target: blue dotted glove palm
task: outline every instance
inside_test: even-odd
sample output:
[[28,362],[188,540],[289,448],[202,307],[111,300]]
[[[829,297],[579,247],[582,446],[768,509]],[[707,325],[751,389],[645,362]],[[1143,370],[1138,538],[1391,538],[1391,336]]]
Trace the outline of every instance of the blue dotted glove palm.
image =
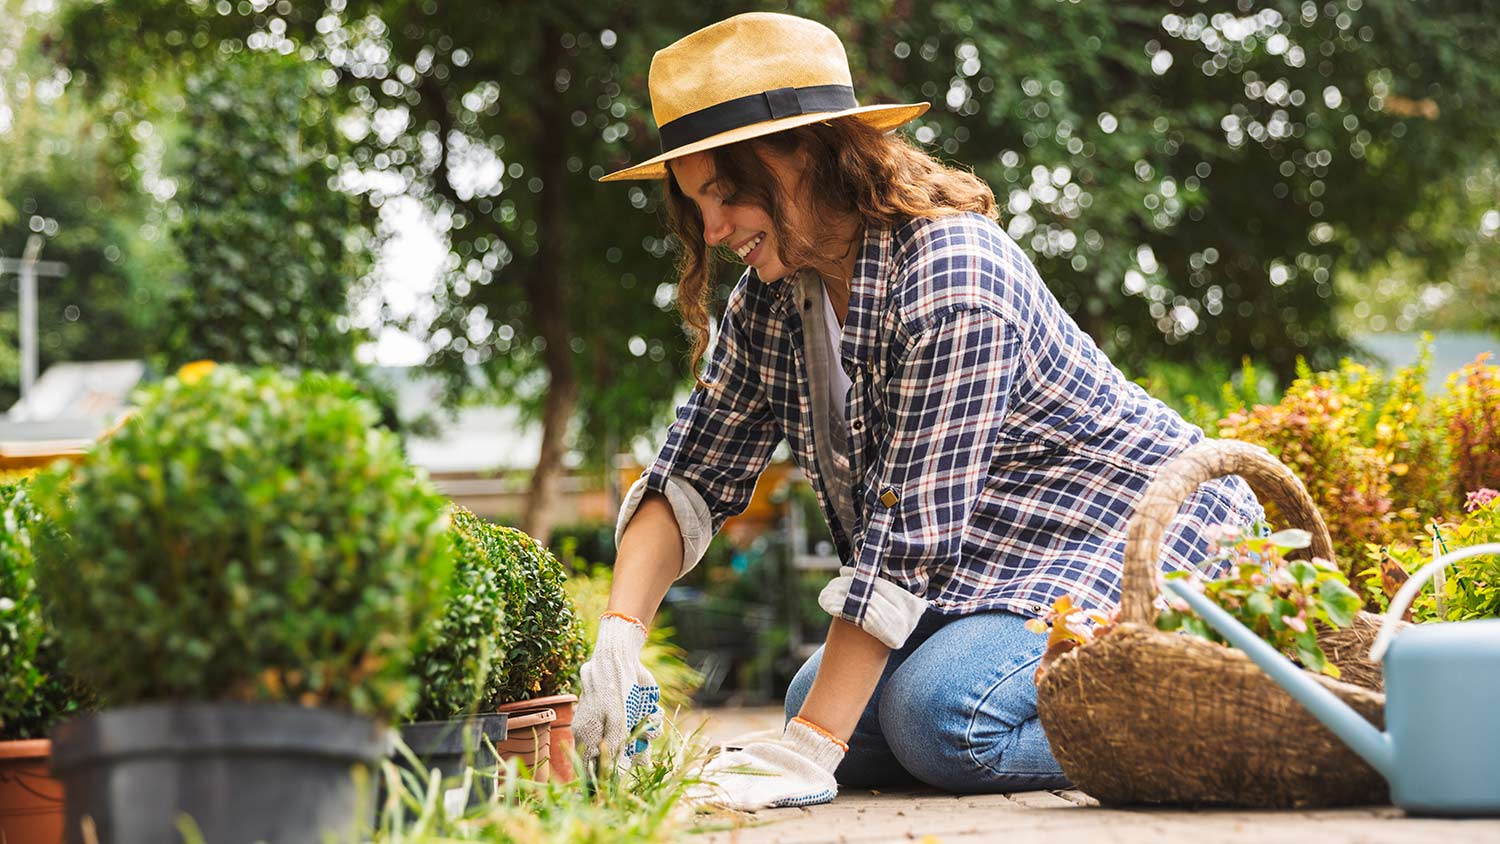
[[659,685],[638,659],[646,638],[645,628],[638,621],[607,613],[601,620],[594,653],[580,670],[581,694],[573,725],[576,745],[581,757],[590,764],[604,756],[618,765],[636,764],[645,758],[651,740],[659,737],[663,723]]

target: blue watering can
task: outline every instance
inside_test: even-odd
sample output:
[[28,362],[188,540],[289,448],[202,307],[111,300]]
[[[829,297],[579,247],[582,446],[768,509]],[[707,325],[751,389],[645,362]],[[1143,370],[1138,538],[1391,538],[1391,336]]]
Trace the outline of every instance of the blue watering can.
[[1450,563],[1485,554],[1500,554],[1500,542],[1463,548],[1436,559],[1409,578],[1393,599],[1370,653],[1371,662],[1383,662],[1386,700],[1385,733],[1379,731],[1291,661],[1183,580],[1168,580],[1165,585],[1230,642],[1241,650],[1389,782],[1393,804],[1412,813],[1458,816],[1500,816],[1500,619],[1414,625],[1393,639],[1394,626],[1426,581]]

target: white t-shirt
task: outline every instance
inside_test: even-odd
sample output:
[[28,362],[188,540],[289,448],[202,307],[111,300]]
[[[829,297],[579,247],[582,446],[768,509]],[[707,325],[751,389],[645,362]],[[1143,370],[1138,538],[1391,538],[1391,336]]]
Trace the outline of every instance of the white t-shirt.
[[852,383],[842,366],[840,355],[841,336],[843,329],[830,298],[825,283],[822,287],[823,309],[830,351],[828,372],[829,388],[831,392],[832,406],[838,409],[840,418],[847,418],[847,395]]

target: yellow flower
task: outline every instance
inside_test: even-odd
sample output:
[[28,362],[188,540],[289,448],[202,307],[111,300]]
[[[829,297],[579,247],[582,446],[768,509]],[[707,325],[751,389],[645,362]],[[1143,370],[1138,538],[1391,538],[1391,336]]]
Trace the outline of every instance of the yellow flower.
[[184,365],[179,369],[177,376],[182,383],[189,385],[195,384],[215,368],[216,362],[209,360],[198,360]]

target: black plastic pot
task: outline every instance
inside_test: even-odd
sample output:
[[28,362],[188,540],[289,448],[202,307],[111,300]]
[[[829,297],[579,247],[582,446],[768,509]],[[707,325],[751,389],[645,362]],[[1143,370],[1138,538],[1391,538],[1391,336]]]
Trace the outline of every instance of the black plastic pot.
[[[494,769],[498,762],[492,748],[506,740],[508,715],[504,714],[484,714],[455,719],[410,723],[399,728],[401,739],[426,768],[420,772],[424,779],[432,768],[436,768],[444,780],[462,776],[466,767]],[[469,803],[474,803],[480,794],[479,789],[471,789]],[[398,763],[405,767],[409,763],[398,755]]]
[[[163,844],[180,841],[179,817],[189,815],[210,844],[304,844],[323,840],[326,833],[347,837],[350,830],[373,819],[373,775],[360,790],[352,773],[357,766],[371,770],[388,748],[386,729],[369,718],[345,712],[277,704],[173,703],[143,705],[106,711],[64,723],[53,732],[52,771],[65,785],[66,844],[85,844],[90,840],[115,844]],[[85,818],[95,827],[96,837],[84,838]]]

